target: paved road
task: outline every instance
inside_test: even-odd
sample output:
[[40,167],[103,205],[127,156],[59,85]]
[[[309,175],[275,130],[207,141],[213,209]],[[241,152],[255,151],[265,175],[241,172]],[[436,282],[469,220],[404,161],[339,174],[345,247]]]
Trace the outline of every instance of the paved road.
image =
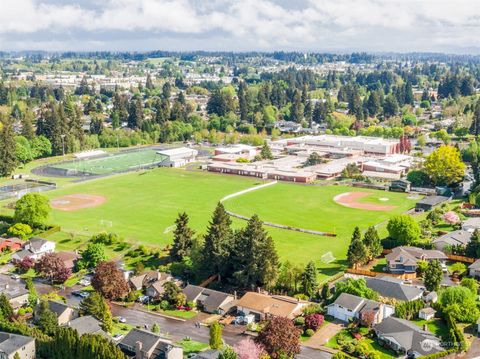
[[[201,326],[200,328],[195,327],[195,318],[185,322],[163,317],[153,314],[147,313],[118,306],[112,306],[112,314],[115,316],[121,316],[126,318],[128,324],[145,326],[151,327],[156,322],[160,327],[162,332],[170,335],[173,340],[180,340],[186,337],[189,337],[196,341],[209,342],[209,328]],[[244,337],[241,333],[244,328],[242,327],[233,328],[227,327],[223,332],[223,338],[227,344],[233,345]],[[317,350],[305,347],[302,347],[302,353],[296,357],[302,359],[327,359],[332,358],[330,354]]]

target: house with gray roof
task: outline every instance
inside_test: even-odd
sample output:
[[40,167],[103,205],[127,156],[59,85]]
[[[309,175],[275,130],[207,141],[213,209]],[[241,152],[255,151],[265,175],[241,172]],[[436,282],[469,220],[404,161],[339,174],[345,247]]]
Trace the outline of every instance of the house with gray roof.
[[421,287],[410,285],[404,284],[403,280],[394,277],[384,276],[380,276],[378,277],[366,277],[365,279],[367,287],[377,292],[381,296],[385,298],[392,298],[396,299],[400,301],[410,301],[420,299],[425,289]]
[[24,305],[28,302],[29,292],[26,288],[24,283],[16,281],[13,281],[8,278],[0,278],[0,294],[4,294],[7,298],[14,309],[17,309]]
[[425,261],[438,260],[442,263],[446,262],[447,257],[444,253],[438,250],[428,250],[416,247],[400,246],[392,249],[392,252],[386,255],[387,267],[389,272],[401,274],[406,273],[415,273],[418,267],[417,263],[420,261]]
[[480,217],[470,217],[468,218],[462,222],[462,230],[467,231],[473,233],[476,229],[480,229]]
[[173,344],[171,340],[165,338],[157,334],[141,329],[132,329],[118,344],[119,348],[129,356],[138,359],[183,359],[183,349],[180,347]]
[[229,308],[228,304],[234,301],[234,296],[230,294],[201,287],[192,285],[188,285],[182,290],[188,301],[194,302],[198,309],[208,313],[213,313],[224,314],[227,308]]
[[[48,300],[47,304],[49,309],[57,316],[58,325],[66,325],[66,324],[79,316],[79,314],[77,310],[73,308],[62,302],[52,300]],[[36,315],[38,315],[38,309],[41,307],[37,306]]]
[[432,241],[435,248],[439,250],[443,250],[447,247],[462,246],[466,246],[470,242],[472,234],[471,232],[463,230],[456,230],[445,234],[439,237]]
[[27,257],[28,257],[34,260],[40,259],[40,258],[47,253],[51,253],[55,251],[55,242],[49,241],[45,239],[38,237],[32,237],[29,241],[25,242],[22,250],[16,252],[11,256],[12,260],[16,260],[20,261]]
[[374,313],[374,323],[379,323],[386,318],[394,314],[395,310],[392,306],[346,293],[341,293],[339,297],[334,302],[327,306],[327,314],[341,321],[348,322],[355,319],[362,320],[362,316],[368,313]]
[[0,332],[0,359],[14,359],[16,353],[22,359],[35,359],[36,355],[35,341],[34,338],[10,333]]
[[406,354],[410,357],[418,357],[437,353],[444,350],[440,345],[440,340],[433,334],[427,330],[421,328],[415,324],[406,320],[393,317],[388,317],[380,323],[374,325],[373,328],[381,345],[385,344],[395,351],[399,354]]
[[473,277],[479,278],[480,276],[480,259],[478,259],[468,267],[469,271],[469,275]]
[[80,336],[84,334],[98,334],[102,335],[107,336],[106,332],[102,329],[101,324],[97,319],[90,315],[85,315],[87,316],[82,316],[74,319],[68,322],[67,325],[69,327],[76,330]]

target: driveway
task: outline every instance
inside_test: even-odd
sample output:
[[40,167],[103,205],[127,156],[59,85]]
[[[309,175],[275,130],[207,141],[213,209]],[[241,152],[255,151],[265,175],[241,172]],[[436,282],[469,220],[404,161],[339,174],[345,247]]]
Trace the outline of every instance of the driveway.
[[303,343],[304,346],[315,349],[319,349],[323,346],[333,337],[345,327],[343,322],[338,321],[334,321],[336,322],[331,322],[327,324],[321,328],[307,341]]

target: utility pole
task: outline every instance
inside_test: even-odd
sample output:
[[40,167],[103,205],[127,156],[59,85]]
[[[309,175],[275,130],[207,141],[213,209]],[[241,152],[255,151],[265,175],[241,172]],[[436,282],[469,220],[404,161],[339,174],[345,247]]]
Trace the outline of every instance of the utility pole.
[[65,134],[63,134],[61,135],[62,143],[62,151],[64,157],[65,155],[65,146],[64,142]]

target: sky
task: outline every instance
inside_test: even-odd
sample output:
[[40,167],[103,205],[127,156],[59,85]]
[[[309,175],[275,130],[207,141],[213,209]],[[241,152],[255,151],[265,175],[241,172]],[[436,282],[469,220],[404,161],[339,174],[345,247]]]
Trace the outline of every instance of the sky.
[[366,51],[371,52],[439,52],[480,54],[480,0],[0,0],[0,50],[95,51],[202,50],[235,51],[270,50],[332,52]]

